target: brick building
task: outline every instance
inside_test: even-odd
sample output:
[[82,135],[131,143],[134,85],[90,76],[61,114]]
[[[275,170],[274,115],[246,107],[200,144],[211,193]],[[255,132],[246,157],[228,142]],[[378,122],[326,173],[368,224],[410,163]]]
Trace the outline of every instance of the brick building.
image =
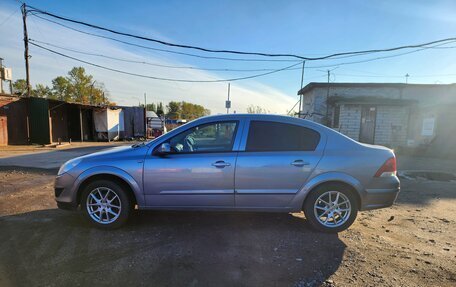
[[[443,124],[456,121],[455,111],[456,105],[456,84],[415,84],[381,83],[310,83],[298,92],[302,97],[300,116],[329,126],[354,139],[361,142],[384,145],[395,148],[400,147],[429,147],[441,141],[440,145],[446,145],[448,140],[456,144],[456,135],[450,138],[448,136],[453,128]],[[449,138],[443,143],[442,138]]]

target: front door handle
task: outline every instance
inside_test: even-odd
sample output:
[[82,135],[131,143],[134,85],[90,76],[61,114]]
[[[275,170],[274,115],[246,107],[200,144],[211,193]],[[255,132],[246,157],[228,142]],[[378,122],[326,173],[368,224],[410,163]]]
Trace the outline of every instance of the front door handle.
[[306,165],[310,165],[309,164],[308,162],[304,162],[303,160],[296,160],[294,161],[290,164],[298,167],[301,167]]
[[227,166],[230,166],[231,164],[224,161],[217,161],[214,163],[212,163],[212,166],[219,168],[223,168]]

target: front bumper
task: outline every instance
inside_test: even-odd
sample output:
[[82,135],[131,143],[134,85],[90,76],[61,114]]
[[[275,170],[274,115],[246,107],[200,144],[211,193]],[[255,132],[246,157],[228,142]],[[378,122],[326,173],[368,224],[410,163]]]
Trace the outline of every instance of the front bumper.
[[74,189],[75,178],[68,173],[64,173],[64,174],[57,176],[54,183],[55,199],[57,203],[58,208],[68,210],[72,210],[77,208],[78,204],[77,199],[77,195]]

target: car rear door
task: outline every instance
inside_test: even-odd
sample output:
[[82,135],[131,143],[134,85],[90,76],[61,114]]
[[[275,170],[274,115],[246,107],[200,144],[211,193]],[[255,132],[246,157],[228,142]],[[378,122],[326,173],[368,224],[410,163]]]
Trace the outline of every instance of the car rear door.
[[235,175],[235,207],[256,208],[286,208],[292,199],[305,183],[307,179],[318,163],[323,154],[324,144],[322,144],[322,137],[320,133],[310,128],[298,125],[268,120],[250,120],[246,125],[243,138],[237,160]]

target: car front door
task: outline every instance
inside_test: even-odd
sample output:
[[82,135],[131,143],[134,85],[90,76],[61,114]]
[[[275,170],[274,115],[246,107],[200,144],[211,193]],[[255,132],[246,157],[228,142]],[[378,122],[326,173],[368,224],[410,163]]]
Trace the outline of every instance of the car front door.
[[244,139],[237,160],[235,179],[235,197],[236,207],[253,208],[281,208],[288,207],[289,203],[304,184],[322,156],[323,152],[320,133],[312,129],[298,125],[271,121],[252,121],[244,132]]
[[237,152],[235,147],[239,145],[238,127],[240,126],[239,121],[224,121],[205,123],[188,129],[159,144],[168,143],[171,148],[171,152],[165,155],[159,155],[153,150],[145,161],[144,168],[144,187],[146,204],[151,207],[234,207],[234,174]]

